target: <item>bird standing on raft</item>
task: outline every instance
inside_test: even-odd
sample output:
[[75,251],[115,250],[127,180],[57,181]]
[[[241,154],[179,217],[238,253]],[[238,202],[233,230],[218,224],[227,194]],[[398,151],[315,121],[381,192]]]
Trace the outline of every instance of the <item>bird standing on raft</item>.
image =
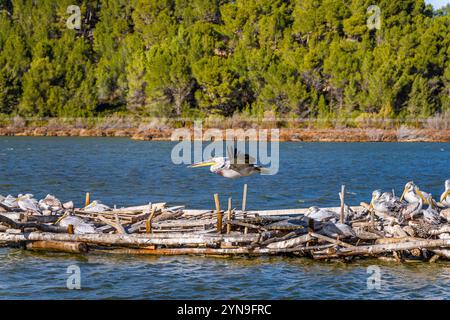
[[194,168],[210,166],[210,171],[223,177],[233,179],[248,176],[257,173],[266,174],[270,171],[266,168],[261,167],[255,164],[255,159],[247,154],[242,154],[236,149],[228,149],[228,157],[215,157],[204,162],[196,163],[189,167]]
[[450,179],[445,181],[445,190],[443,194],[441,196],[440,201],[445,207],[450,208]]
[[438,225],[442,223],[441,218],[438,211],[436,210],[436,206],[434,201],[430,193],[427,199],[427,200],[429,204],[429,207],[423,210],[422,211],[423,216],[423,220],[432,225]]
[[20,209],[27,212],[31,211],[40,214],[40,207],[39,209],[38,200],[34,199],[32,194],[28,194],[22,195],[20,194],[17,199],[17,202]]
[[429,194],[425,192],[422,192],[416,184],[412,181],[411,181],[406,184],[403,192],[400,199],[401,202],[404,198],[408,203],[414,203],[418,202],[418,196],[421,198],[424,204],[429,204],[427,200],[425,199],[429,198]]

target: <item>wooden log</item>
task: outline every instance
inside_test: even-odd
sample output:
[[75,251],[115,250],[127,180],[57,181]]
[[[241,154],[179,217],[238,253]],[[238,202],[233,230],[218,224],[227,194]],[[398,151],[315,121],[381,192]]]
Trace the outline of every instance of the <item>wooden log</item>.
[[342,257],[346,256],[367,255],[371,256],[383,253],[407,250],[411,250],[417,248],[450,248],[450,239],[444,240],[443,238],[438,240],[430,240],[410,241],[401,243],[385,244],[365,246],[361,246],[352,248],[344,248],[340,250],[334,254],[330,255],[324,255],[320,256],[320,253],[316,253],[316,258],[321,258],[325,259]]
[[348,248],[355,248],[355,246],[348,244],[340,240],[335,239],[316,233],[310,233],[311,236],[321,240],[323,240],[334,244]]
[[67,233],[67,228],[59,226],[50,225],[33,222],[27,222],[25,223],[17,222],[3,215],[0,215],[0,223],[1,223],[14,229],[20,229],[22,230],[26,228],[32,228],[40,230],[46,232],[63,233]]
[[404,237],[400,238],[385,238],[377,239],[375,242],[375,244],[388,244],[401,243],[411,241],[418,241],[422,240],[421,238],[409,237]]
[[151,233],[152,227],[152,221],[156,212],[156,207],[152,207],[151,213],[146,221],[146,232],[147,234]]
[[308,232],[314,232],[315,230],[315,220],[310,218],[306,218],[308,223]]
[[244,227],[248,229],[252,229],[264,231],[267,231],[267,229],[263,227],[253,224],[242,222],[238,220],[228,220],[228,219],[224,222],[230,225],[232,225]]
[[178,238],[172,237],[155,237],[154,234],[136,234],[132,235],[112,234],[93,234],[75,235],[59,233],[50,233],[33,232],[29,233],[13,234],[0,233],[0,241],[6,241],[11,243],[29,241],[57,241],[80,242],[102,245],[133,246],[164,245],[186,245],[191,244],[216,245],[221,242],[250,243],[256,241],[259,235],[255,234],[231,236],[221,235],[197,234],[188,236],[184,235]]
[[216,192],[216,194],[214,194],[215,205],[217,214],[217,218],[216,227],[217,233],[222,233],[222,222],[223,218],[222,213],[220,209],[220,205],[219,196]]
[[446,259],[450,259],[450,250],[446,249],[434,249],[430,251],[434,252],[437,256],[438,255],[441,257],[445,257]]
[[380,239],[381,237],[381,236],[375,233],[363,230],[359,228],[354,228],[353,230],[358,238],[364,240],[373,240]]
[[287,240],[271,243],[267,245],[267,248],[274,249],[282,249],[294,247],[312,240],[313,238],[310,234],[306,234],[301,236]]
[[214,256],[227,255],[253,255],[257,256],[262,255],[277,254],[298,252],[303,250],[300,248],[271,249],[267,248],[248,248],[242,247],[240,248],[170,248],[148,249],[140,249],[124,248],[104,250],[89,250],[92,252],[116,254],[156,255],[210,255]]
[[433,235],[438,235],[444,233],[450,233],[450,225],[446,225],[442,226],[440,229],[434,230],[430,230],[428,233],[428,234]]
[[90,203],[90,194],[91,193],[87,192],[85,198],[85,207],[87,207]]
[[[228,203],[227,220],[232,220],[232,198],[230,197],[229,196]],[[231,230],[231,225],[229,222],[227,225],[227,234],[230,234]]]
[[345,210],[344,212],[345,206],[345,185],[343,185],[341,186],[340,199],[341,203],[340,204],[340,223],[342,223],[343,224],[345,220]]
[[246,184],[244,184],[243,191],[242,208],[242,212],[246,213],[247,199],[248,185]]
[[116,222],[111,221],[107,219],[102,216],[98,215],[100,216],[96,217],[104,223],[114,228],[117,232],[117,233],[122,234],[127,234],[127,233],[121,224]]
[[85,243],[73,242],[49,241],[34,241],[26,243],[26,249],[36,251],[52,251],[72,253],[83,253],[88,251],[88,247]]
[[[277,230],[275,231],[271,231],[263,232],[262,234],[264,239],[267,239],[262,242],[261,243],[262,246],[266,246],[271,243],[278,242],[291,239],[300,235],[298,230],[293,231],[286,234],[284,236],[278,237],[276,236],[281,232]],[[301,234],[304,234],[303,230]]]

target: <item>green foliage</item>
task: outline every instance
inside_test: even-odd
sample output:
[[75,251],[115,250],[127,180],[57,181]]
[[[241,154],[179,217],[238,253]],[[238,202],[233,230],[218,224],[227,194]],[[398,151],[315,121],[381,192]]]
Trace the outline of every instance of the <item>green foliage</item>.
[[[79,0],[45,1],[3,0],[0,4],[0,114],[31,116],[87,117],[116,112],[138,115],[153,115],[167,117],[234,117],[238,114],[261,118],[266,113],[288,118],[318,118],[328,123],[335,119],[404,118],[425,118],[439,113],[448,114],[450,107],[450,27],[449,6],[434,12],[421,0],[380,0],[377,4],[381,9],[381,30],[369,30],[367,23],[370,0]],[[73,4],[80,5],[82,16],[82,30],[69,30],[65,24],[68,18],[67,7]]]

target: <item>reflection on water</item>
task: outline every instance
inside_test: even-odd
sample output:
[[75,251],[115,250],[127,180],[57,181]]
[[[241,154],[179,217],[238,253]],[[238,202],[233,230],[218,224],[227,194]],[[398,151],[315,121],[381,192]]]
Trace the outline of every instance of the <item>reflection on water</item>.
[[[238,207],[243,183],[249,183],[248,209],[307,207],[312,205],[334,206],[339,204],[338,193],[341,184],[345,184],[348,190],[347,201],[353,204],[369,200],[372,190],[378,188],[400,192],[407,180],[414,180],[423,189],[437,195],[442,192],[444,180],[450,178],[450,143],[413,143],[409,144],[389,143],[281,143],[280,148],[280,172],[275,176],[258,176],[237,180],[227,180],[200,169],[196,170],[174,165],[170,162],[171,142],[146,142],[117,138],[45,138],[1,137],[0,142],[0,194],[32,192],[39,198],[51,192],[64,201],[73,200],[80,206],[87,191],[107,204],[128,205],[165,201],[171,204],[184,204],[196,208],[210,208],[214,206],[212,194],[218,191],[223,201],[230,195]],[[160,257],[93,255],[39,254],[13,249],[2,248],[0,252],[0,298],[47,298],[54,299],[81,298],[88,299],[107,298],[162,299],[188,298],[203,299],[233,298],[243,299],[449,299],[450,264],[441,262],[434,264],[406,264],[384,263],[377,260],[347,264],[317,262],[306,259],[273,257],[262,258]],[[67,267],[74,264],[80,266],[82,291],[66,289]],[[367,290],[367,266],[375,264],[381,267],[381,290]]]

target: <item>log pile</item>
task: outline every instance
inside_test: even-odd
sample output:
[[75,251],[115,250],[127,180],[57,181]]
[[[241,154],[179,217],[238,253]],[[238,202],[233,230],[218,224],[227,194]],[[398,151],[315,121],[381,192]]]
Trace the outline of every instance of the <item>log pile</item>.
[[[344,201],[345,187],[340,194],[341,206],[336,208],[320,208],[262,211],[247,211],[245,196],[242,209],[233,208],[230,197],[226,210],[221,209],[218,194],[214,198],[215,209],[207,210],[188,210],[181,206],[168,206],[164,203],[150,203],[146,205],[122,208],[111,208],[96,201],[91,202],[88,194],[84,208],[75,208],[72,203],[61,204],[54,196],[46,196],[50,205],[40,206],[44,202],[33,199],[32,195],[0,198],[0,245],[39,251],[53,251],[73,253],[99,253],[149,255],[180,255],[187,254],[210,255],[285,255],[309,257],[318,260],[328,260],[339,259],[347,261],[369,257],[400,262],[450,260],[450,223],[443,218],[439,224],[430,224],[419,216],[411,219],[397,219],[376,211],[372,206],[364,203],[356,207],[346,206]],[[447,209],[441,209],[445,216]]]

